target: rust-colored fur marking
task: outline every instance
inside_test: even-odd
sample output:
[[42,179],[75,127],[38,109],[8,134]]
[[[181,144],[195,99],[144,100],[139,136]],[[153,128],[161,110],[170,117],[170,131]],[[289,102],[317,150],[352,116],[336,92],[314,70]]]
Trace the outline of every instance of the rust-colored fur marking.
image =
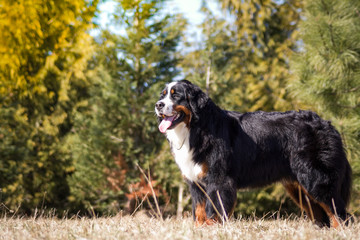
[[201,166],[202,171],[200,172],[202,173],[198,174],[198,178],[200,179],[202,179],[207,175],[208,169],[208,165],[206,163],[202,163]]
[[196,226],[200,226],[204,224],[206,222],[207,218],[205,210],[205,201],[201,202],[203,203],[198,203],[195,210]]
[[[330,209],[325,203],[319,202],[312,197],[297,181],[293,182],[283,182],[284,187],[290,196],[294,201],[301,209],[305,211],[308,217],[312,218],[312,220],[319,223],[323,222],[324,215],[327,215],[330,220],[331,227],[337,228],[340,224],[337,218]],[[305,198],[308,197],[308,200]],[[300,192],[299,190],[300,187]]]
[[217,218],[207,218],[205,208],[205,201],[201,202],[196,205],[195,214],[196,221],[195,224],[196,227],[199,227],[203,225],[212,225],[215,223],[219,222]]
[[185,124],[189,127],[189,126],[191,119],[191,111],[187,108],[186,107],[181,105],[178,105],[174,107],[174,108],[175,111],[179,112],[181,111],[185,113],[185,117],[184,120]]

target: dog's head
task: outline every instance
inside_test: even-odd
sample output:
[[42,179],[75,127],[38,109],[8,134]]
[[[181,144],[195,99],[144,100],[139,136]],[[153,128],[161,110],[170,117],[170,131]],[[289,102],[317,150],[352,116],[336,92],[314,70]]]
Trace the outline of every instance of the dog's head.
[[162,92],[161,92],[159,101],[155,104],[155,111],[157,115],[159,123],[159,130],[164,134],[166,130],[175,128],[179,123],[185,123],[189,128],[190,122],[197,118],[197,115],[202,108],[204,107],[208,100],[207,95],[197,86],[186,80],[184,80],[177,82],[172,82],[166,85]]

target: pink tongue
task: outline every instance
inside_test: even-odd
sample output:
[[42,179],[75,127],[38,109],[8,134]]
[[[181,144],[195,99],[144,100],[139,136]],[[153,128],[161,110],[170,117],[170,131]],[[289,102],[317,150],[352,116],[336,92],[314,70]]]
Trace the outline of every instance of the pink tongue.
[[172,125],[172,121],[174,120],[175,116],[176,115],[169,117],[165,117],[161,122],[159,126],[159,129],[161,133],[165,133],[168,128]]

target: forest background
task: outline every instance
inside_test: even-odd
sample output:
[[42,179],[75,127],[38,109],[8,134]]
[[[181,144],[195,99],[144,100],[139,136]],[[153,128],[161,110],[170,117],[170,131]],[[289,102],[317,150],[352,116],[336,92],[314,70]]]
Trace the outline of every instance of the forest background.
[[[220,14],[214,14],[203,0],[200,9],[205,18],[198,28],[200,40],[187,35],[188,21],[182,14],[172,14],[165,10],[167,1],[151,0],[115,0],[112,27],[122,31],[98,28],[100,0],[0,0],[0,212],[5,213],[33,214],[36,209],[49,210],[56,209],[57,214],[114,215],[121,212],[131,213],[139,208],[155,209],[154,198],[148,183],[153,187],[162,214],[181,216],[191,208],[189,192],[170,153],[168,144],[158,130],[153,106],[166,82],[185,78],[201,86],[220,107],[242,112],[251,111],[280,111],[304,109],[314,110],[322,117],[332,121],[343,137],[348,157],[353,169],[353,185],[350,212],[359,215],[360,189],[360,2],[356,0],[217,0]],[[280,185],[275,184],[263,189],[239,191],[235,215],[263,215],[269,212],[292,213],[295,208]],[[90,34],[95,28],[98,34]]]

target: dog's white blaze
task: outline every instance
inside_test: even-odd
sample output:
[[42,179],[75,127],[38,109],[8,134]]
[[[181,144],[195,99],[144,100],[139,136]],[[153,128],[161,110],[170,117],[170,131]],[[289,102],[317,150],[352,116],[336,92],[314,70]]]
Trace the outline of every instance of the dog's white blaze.
[[176,162],[180,169],[182,173],[188,180],[193,181],[199,181],[198,176],[202,173],[202,169],[200,165],[194,163],[193,158],[193,152],[190,148],[189,139],[189,129],[187,128],[185,123],[181,123],[173,129],[166,131],[166,137],[170,142],[175,159]]
[[168,116],[172,115],[173,111],[173,103],[171,99],[170,98],[171,93],[171,89],[175,84],[176,86],[177,82],[172,82],[168,84],[167,88],[167,92],[166,96],[162,101],[165,105],[163,110],[163,114],[168,115]]

